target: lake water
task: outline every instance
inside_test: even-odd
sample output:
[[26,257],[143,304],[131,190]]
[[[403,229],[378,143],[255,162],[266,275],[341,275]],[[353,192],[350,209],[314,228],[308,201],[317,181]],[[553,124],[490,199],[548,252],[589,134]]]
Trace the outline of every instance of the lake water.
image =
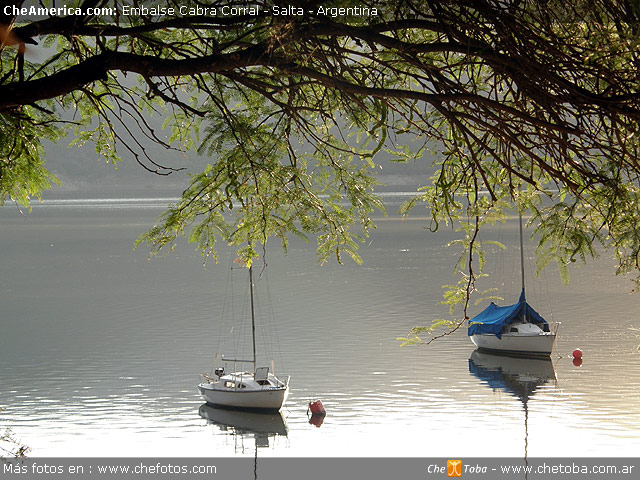
[[[258,448],[261,456],[591,456],[636,456],[640,448],[640,326],[637,295],[630,295],[631,282],[613,274],[613,261],[606,257],[572,271],[571,285],[565,288],[553,270],[530,282],[527,297],[540,313],[563,323],[552,361],[526,361],[476,354],[464,330],[426,347],[400,347],[396,339],[413,326],[448,316],[448,309],[437,305],[444,284],[456,281],[450,276],[457,252],[444,246],[458,235],[445,229],[434,235],[424,228],[425,219],[382,218],[360,252],[365,264],[317,264],[313,245],[294,240],[286,256],[275,246],[268,250],[268,275],[256,283],[264,299],[267,284],[277,331],[276,369],[291,375],[291,393],[281,417],[254,416],[205,408],[196,388],[199,373],[208,372],[220,340],[219,323],[231,283],[240,290],[242,272],[235,272],[229,282],[230,249],[221,248],[219,265],[203,263],[190,245],[181,244],[176,253],[148,260],[146,250],[131,250],[136,237],[150,227],[161,211],[162,200],[61,201],[35,206],[31,214],[21,215],[15,207],[0,207],[0,271],[4,272],[0,295],[0,428],[11,427],[15,437],[32,448],[31,456],[253,456]],[[495,266],[489,268],[507,301],[516,301],[520,287],[516,252],[508,251],[493,258]],[[517,239],[515,221],[482,235],[514,245]],[[328,411],[321,426],[308,422],[307,402],[320,398]],[[568,357],[576,346],[584,351],[584,364],[577,368]],[[485,307],[473,306],[472,315]]]

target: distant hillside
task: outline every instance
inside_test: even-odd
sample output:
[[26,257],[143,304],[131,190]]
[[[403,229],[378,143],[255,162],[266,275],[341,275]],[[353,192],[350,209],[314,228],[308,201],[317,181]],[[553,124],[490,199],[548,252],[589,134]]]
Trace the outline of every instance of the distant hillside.
[[[102,197],[137,197],[178,196],[188,184],[188,174],[200,171],[206,163],[213,163],[216,159],[199,157],[192,152],[187,159],[181,152],[170,151],[154,144],[144,145],[152,159],[159,164],[171,167],[186,169],[166,176],[153,174],[141,167],[129,153],[121,149],[123,161],[116,165],[108,164],[97,154],[93,145],[89,144],[79,147],[67,147],[72,140],[68,138],[56,144],[46,144],[46,166],[61,180],[62,184],[45,193],[44,198],[67,197],[79,198]],[[385,185],[380,187],[380,191],[414,191],[418,187],[426,183],[433,170],[430,160],[404,164],[391,162],[381,157],[381,169],[377,170],[378,178]]]

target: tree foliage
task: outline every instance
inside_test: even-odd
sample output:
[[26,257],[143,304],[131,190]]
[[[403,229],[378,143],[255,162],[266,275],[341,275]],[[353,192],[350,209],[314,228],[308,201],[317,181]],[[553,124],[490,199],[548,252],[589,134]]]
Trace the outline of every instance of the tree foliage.
[[[428,207],[433,231],[443,224],[458,224],[464,233],[464,281],[449,294],[466,306],[480,267],[481,251],[474,235],[484,224],[500,218],[511,204],[532,214],[539,245],[539,266],[555,260],[563,270],[573,261],[593,256],[603,247],[615,251],[620,272],[640,271],[640,206],[638,148],[640,95],[638,91],[640,4],[637,0],[560,2],[555,0],[395,0],[291,1],[292,10],[282,15],[270,1],[147,1],[145,7],[186,8],[181,15],[123,14],[127,1],[83,0],[68,5],[116,8],[116,14],[71,15],[33,19],[1,12],[3,46],[0,52],[0,197],[25,203],[53,180],[44,168],[41,139],[58,139],[64,130],[73,129],[77,142],[93,141],[98,151],[111,161],[126,153],[152,172],[167,174],[178,168],[148,154],[142,138],[164,144],[170,152],[196,152],[212,159],[158,224],[141,239],[156,251],[174,246],[176,237],[185,234],[207,253],[215,253],[215,239],[250,245],[244,253],[252,257],[255,245],[275,235],[286,245],[288,234],[317,236],[320,258],[347,253],[357,260],[357,240],[371,228],[371,211],[385,208],[375,193],[376,158],[384,152],[400,160],[434,161],[437,172],[402,212],[423,203]],[[162,115],[171,134],[167,140],[148,123],[150,114]],[[407,139],[418,139],[420,148],[406,148]],[[222,13],[222,6],[236,7],[236,15]],[[61,120],[63,111],[74,113],[68,124]],[[24,2],[3,0],[3,5],[20,5]],[[38,58],[27,54],[38,47]]]
[[10,429],[6,429],[4,432],[0,432],[0,461],[6,457],[23,458],[29,453],[31,449],[17,440]]

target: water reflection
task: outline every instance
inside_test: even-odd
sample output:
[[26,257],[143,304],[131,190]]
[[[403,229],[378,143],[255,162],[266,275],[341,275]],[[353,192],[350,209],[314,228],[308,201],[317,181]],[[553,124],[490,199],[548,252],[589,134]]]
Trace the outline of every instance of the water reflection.
[[[288,436],[288,427],[281,412],[273,413],[261,413],[218,408],[213,407],[207,404],[202,404],[199,409],[199,413],[202,418],[206,419],[208,424],[216,425],[222,431],[234,436],[244,451],[244,440],[253,436],[254,440],[252,475],[255,480],[259,479],[258,470],[258,448],[269,448],[269,440],[278,436]],[[233,478],[250,478],[250,473],[244,469],[245,464],[236,463],[237,469],[235,473],[241,475]]]
[[469,372],[494,390],[504,391],[518,398],[522,402],[524,413],[525,445],[524,457],[526,461],[528,454],[528,403],[531,398],[540,387],[550,382],[556,382],[555,370],[552,361],[548,358],[528,358],[489,354],[474,350],[469,359]]
[[288,432],[288,428],[285,420],[281,412],[273,413],[263,413],[217,408],[211,406],[207,404],[202,404],[199,409],[199,413],[202,418],[206,419],[208,424],[216,425],[221,430],[232,435],[238,436],[242,439],[253,437],[255,440],[255,448],[264,448],[269,447],[269,439],[278,436],[287,436]]
[[309,421],[308,419],[309,424],[315,426],[316,428],[320,428],[324,422],[325,416],[324,414],[313,414],[309,416]]

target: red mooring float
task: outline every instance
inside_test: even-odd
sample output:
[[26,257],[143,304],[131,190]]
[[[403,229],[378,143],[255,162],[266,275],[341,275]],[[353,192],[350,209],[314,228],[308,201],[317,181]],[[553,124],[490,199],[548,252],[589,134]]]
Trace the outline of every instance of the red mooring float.
[[583,354],[582,355],[582,351],[578,348],[572,352],[573,359],[581,359]]
[[309,403],[309,407],[308,407],[312,415],[324,415],[327,413],[326,412],[321,401],[317,400]]

